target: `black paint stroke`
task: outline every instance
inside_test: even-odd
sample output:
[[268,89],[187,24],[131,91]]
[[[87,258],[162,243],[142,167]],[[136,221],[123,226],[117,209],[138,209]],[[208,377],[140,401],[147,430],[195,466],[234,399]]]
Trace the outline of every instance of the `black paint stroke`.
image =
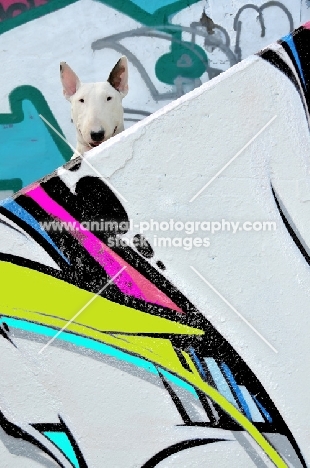
[[[16,345],[10,337],[9,334],[9,329],[8,325],[4,322],[3,322],[1,323],[0,324],[0,336],[1,336],[5,339],[9,341],[16,349],[17,347]],[[1,319],[1,315],[0,317]]]
[[217,442],[221,442],[224,441],[228,442],[232,441],[228,439],[202,438],[194,439],[184,441],[170,446],[163,450],[159,452],[144,464],[141,468],[152,468],[156,467],[159,463],[172,455],[188,449]]
[[183,421],[188,426],[191,422],[190,418],[187,413],[180,399],[169,384],[160,371],[158,371],[161,379],[165,388],[169,394],[172,399],[173,402]]
[[8,223],[4,220],[0,218],[0,224],[2,224],[17,232],[21,235],[25,237],[26,239],[27,237],[24,233],[17,229],[13,226]]
[[298,92],[300,93],[300,87],[293,72],[287,63],[274,51],[270,49],[266,49],[256,54],[273,65],[282,72],[291,80],[295,87]]
[[26,441],[36,446],[53,459],[61,468],[65,468],[64,466],[50,450],[38,440],[30,434],[15,424],[11,422],[5,417],[0,410],[0,425],[8,435],[13,437],[17,439],[21,439]]
[[[33,427],[44,435],[44,432],[62,432],[66,434],[73,449],[76,457],[79,463],[79,468],[89,468],[78,445],[75,439],[70,430],[63,420],[59,414],[58,416],[61,423],[40,423],[32,424]],[[63,454],[72,465],[72,463],[65,454],[58,446],[54,444],[57,449],[60,449]],[[49,438],[48,440],[53,443]]]
[[[290,59],[294,67],[294,69],[280,57],[278,53],[268,48],[257,54],[277,68],[286,75],[294,85],[300,96],[306,115],[310,108],[310,58],[308,45],[310,41],[310,30],[300,27],[291,34],[291,38],[294,43],[296,52],[302,69],[303,77],[302,76],[293,53],[286,41],[284,39],[279,41],[279,43]],[[296,79],[296,73],[300,80],[300,85]]]
[[147,258],[151,258],[155,255],[153,249],[150,244],[144,236],[140,234],[136,234],[133,238],[133,243],[136,249],[143,257]]
[[272,193],[277,207],[282,220],[289,234],[302,255],[308,264],[309,266],[310,264],[310,256],[305,247],[304,248],[305,242],[301,241],[298,235],[294,229],[285,215],[283,210],[285,210],[281,208],[280,200],[273,187],[272,185],[271,187]]
[[[169,340],[178,353],[193,348],[202,361],[204,357],[210,356],[227,364],[235,376],[239,385],[245,385],[258,399],[272,416],[272,423],[252,423],[262,432],[277,432],[285,435],[291,439],[292,435],[271,399],[251,370],[229,343],[177,288],[171,283],[145,258],[129,246],[110,247],[117,254],[151,282],[181,309],[183,313],[130,296],[124,295],[113,283],[101,295],[112,301],[143,312],[196,328],[204,331],[205,336],[158,334],[142,334],[140,335]],[[69,266],[49,243],[32,228],[14,215],[10,215],[12,219],[41,244],[58,263],[60,271],[23,258],[5,254],[0,254],[0,260],[6,261],[44,273],[88,291],[97,293],[109,278],[104,270],[73,236],[70,232],[64,231],[60,232],[50,231],[49,235],[56,245],[70,261]],[[52,199],[65,209],[78,221],[91,221],[103,219],[107,221],[128,222],[128,217],[124,208],[113,192],[99,178],[87,176],[80,178],[76,185],[76,194],[72,192],[58,176],[54,176],[41,182],[42,187]],[[44,211],[35,201],[23,194],[19,194],[14,197],[15,201],[39,222],[52,221],[54,218]],[[214,417],[208,426],[220,428],[233,427],[235,431],[239,425],[222,409],[214,403],[220,419],[214,423]],[[105,242],[118,232],[117,228],[113,233],[92,231],[94,235]],[[186,367],[184,360],[179,363]],[[4,208],[4,215],[9,215]]]

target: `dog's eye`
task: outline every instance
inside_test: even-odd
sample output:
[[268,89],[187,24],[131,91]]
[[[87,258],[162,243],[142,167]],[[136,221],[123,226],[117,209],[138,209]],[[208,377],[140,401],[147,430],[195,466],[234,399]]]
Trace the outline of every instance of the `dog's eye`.
[[113,98],[109,96],[108,96],[107,99],[107,101],[109,101]]
[[84,103],[84,99],[80,99],[79,102]]

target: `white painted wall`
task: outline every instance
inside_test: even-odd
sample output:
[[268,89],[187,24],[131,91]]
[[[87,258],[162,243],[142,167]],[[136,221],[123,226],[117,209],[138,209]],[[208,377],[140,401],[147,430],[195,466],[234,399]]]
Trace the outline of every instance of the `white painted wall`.
[[[297,228],[307,237],[308,203],[296,190],[297,186],[307,187],[310,143],[308,127],[298,93],[285,76],[258,57],[251,57],[218,78],[176,101],[115,138],[88,153],[88,161],[129,201],[124,205],[135,225],[148,220],[215,221],[275,221],[277,232],[218,232],[210,236],[210,248],[200,247],[187,251],[182,248],[155,248],[154,264],[159,258],[166,266],[165,275],[192,301],[239,352],[263,384],[290,428],[307,459],[310,457],[309,446],[310,426],[306,415],[310,412],[309,398],[305,390],[309,385],[309,370],[308,342],[310,277],[309,268],[284,227],[271,194],[270,183],[274,184]],[[191,203],[191,198],[276,115],[275,120],[204,192]],[[275,352],[260,338],[191,270],[191,265],[278,351]],[[84,164],[78,172],[61,171],[62,177],[73,187],[76,179],[92,171]],[[146,237],[154,247],[154,235],[168,236],[170,232],[146,232]],[[188,237],[184,232],[172,235]]]

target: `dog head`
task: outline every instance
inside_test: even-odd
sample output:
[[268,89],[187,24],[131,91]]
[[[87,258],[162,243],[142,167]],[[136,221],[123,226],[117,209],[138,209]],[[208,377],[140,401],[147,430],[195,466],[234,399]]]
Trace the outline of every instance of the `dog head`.
[[64,95],[71,104],[71,114],[73,122],[76,126],[78,137],[78,142],[83,146],[89,149],[98,145],[123,130],[123,113],[122,100],[128,91],[128,66],[127,59],[124,55],[116,64],[112,70],[106,82],[90,83],[82,83],[74,72],[65,62],[61,62],[60,67],[60,72]]

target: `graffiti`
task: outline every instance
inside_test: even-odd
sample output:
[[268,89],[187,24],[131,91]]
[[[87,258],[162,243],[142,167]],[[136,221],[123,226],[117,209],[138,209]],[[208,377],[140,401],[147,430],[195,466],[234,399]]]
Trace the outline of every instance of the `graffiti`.
[[[122,0],[95,0],[105,4],[125,14],[146,25],[153,26],[167,24],[169,16],[197,2],[199,0],[162,0],[151,5],[147,1],[139,0],[130,0],[126,2]],[[0,33],[2,33],[33,20],[41,17],[70,5],[79,0],[24,0],[24,2],[12,2],[5,0],[0,3],[0,20],[5,24],[1,24]]]
[[[98,40],[92,43],[92,50],[96,51],[106,48],[111,48],[127,56],[131,63],[136,67],[155,101],[168,100],[172,100],[184,94],[185,94],[184,85],[193,89],[201,84],[201,80],[199,79],[204,72],[208,72],[210,78],[218,75],[221,71],[210,66],[205,52],[194,43],[197,36],[204,38],[205,47],[219,48],[226,55],[229,62],[229,67],[237,63],[234,55],[229,46],[229,37],[220,26],[214,25],[215,32],[211,35],[207,32],[203,31],[197,28],[203,24],[199,22],[197,23],[192,23],[190,27],[169,26],[169,31],[177,32],[180,38],[183,31],[191,34],[192,38],[192,42],[183,42],[172,34],[165,34],[166,28],[159,27],[155,30],[151,28],[141,28],[118,34]],[[129,37],[150,37],[168,41],[171,43],[171,53],[161,56],[155,66],[156,75],[159,80],[169,84],[174,84],[176,89],[175,91],[163,93],[158,92],[143,65],[133,53],[120,42],[120,41]],[[225,43],[221,36],[216,34],[218,30],[225,36]]]
[[[121,53],[126,55],[129,60],[138,70],[151,94],[153,99],[157,102],[161,100],[172,100],[185,93],[181,87],[186,83],[194,81],[198,87],[201,83],[199,78],[207,68],[207,57],[195,48],[195,44],[188,43],[186,44],[168,34],[159,33],[150,28],[140,28],[136,30],[118,34],[102,39],[100,39],[92,43],[92,50],[100,50],[106,48],[111,48]],[[164,55],[158,61],[156,65],[156,73],[161,81],[176,85],[176,91],[162,93],[158,92],[143,65],[131,51],[119,42],[123,39],[129,37],[149,37],[158,38],[172,42],[178,46],[173,49],[175,56],[172,60],[171,56]],[[176,28],[177,31],[181,31],[181,28]]]
[[[107,0],[99,0],[106,5],[110,6],[149,27],[121,33],[97,41],[92,44],[93,51],[106,47],[111,47],[123,53],[127,49],[118,42],[127,37],[151,37],[171,41],[170,52],[159,57],[155,65],[156,76],[161,81],[168,84],[176,85],[177,89],[175,93],[166,93],[162,96],[158,94],[144,68],[137,58],[132,54],[132,61],[138,68],[146,84],[155,100],[173,99],[187,91],[182,90],[182,83],[193,82],[189,89],[201,85],[200,78],[208,67],[208,58],[205,52],[199,45],[195,44],[195,36],[203,36],[205,48],[214,52],[214,48],[218,48],[226,54],[230,66],[241,60],[240,40],[242,24],[239,18],[244,10],[253,9],[258,12],[258,18],[262,27],[262,36],[266,35],[263,12],[267,8],[276,6],[282,9],[287,15],[289,22],[289,32],[294,26],[292,16],[288,9],[279,2],[268,2],[260,7],[251,4],[245,5],[239,9],[234,20],[234,28],[237,32],[235,49],[233,53],[229,46],[229,36],[226,29],[214,23],[212,19],[208,17],[204,10],[199,22],[193,22],[190,27],[170,25],[168,18],[175,13],[197,2],[199,0],[185,1],[163,1],[151,7],[145,1],[131,1],[127,2],[119,1],[111,3]],[[25,17],[25,22],[39,17],[37,11],[41,12],[41,16],[73,3],[72,0],[60,4],[56,1],[51,4],[30,4],[28,8],[38,7],[34,16]],[[180,39],[183,32],[192,32],[192,41],[188,42]],[[211,79],[222,71],[209,66],[208,73]],[[16,26],[22,24],[19,20]],[[184,87],[188,92],[188,87]]]
[[[19,455],[23,440],[32,445],[37,451],[26,450],[23,455],[47,467],[49,459],[64,467],[122,466],[150,468],[202,447],[224,454],[228,445],[246,452],[255,466],[264,466],[263,456],[267,456],[277,468],[288,466],[288,459],[295,467],[306,466],[306,462],[290,429],[259,379],[230,343],[172,281],[165,277],[166,261],[158,260],[150,243],[136,235],[132,246],[112,242],[127,232],[118,228],[108,231],[82,227],[86,220],[91,226],[103,219],[119,225],[128,223],[128,213],[119,199],[103,181],[91,174],[82,160],[71,161],[51,176],[46,175],[69,160],[72,151],[40,120],[40,113],[62,134],[59,122],[63,106],[55,118],[48,104],[52,95],[44,97],[35,86],[14,87],[9,97],[11,114],[0,114],[0,141],[1,149],[0,190],[5,198],[22,189],[17,195],[2,202],[0,206],[0,266],[2,282],[0,302],[0,350],[3,362],[0,386],[0,440],[10,440],[8,451]],[[109,49],[126,55],[140,76],[153,101],[161,103],[173,100],[240,61],[242,56],[242,35],[249,25],[243,20],[246,9],[257,11],[262,37],[266,34],[266,10],[274,6],[286,14],[288,31],[293,28],[293,14],[279,2],[267,2],[259,7],[251,4],[244,5],[233,17],[236,41],[233,45],[228,26],[217,24],[204,10],[192,21],[178,25],[171,24],[172,15],[198,2],[163,0],[159,2],[108,0],[98,2],[125,14],[142,24],[141,28],[125,26],[118,33],[92,40],[85,47],[93,56]],[[280,41],[281,51],[271,46],[260,54],[261,58],[281,70],[296,87],[308,118],[309,110],[307,52],[302,43],[308,43],[310,31],[306,25]],[[0,33],[6,31],[77,2],[54,0],[47,2],[2,2]],[[310,262],[305,242],[289,216],[277,188],[273,187],[274,199],[286,228],[306,261]],[[46,366],[65,367],[64,374],[71,385],[47,384],[45,371],[39,364],[38,351],[54,339],[49,346],[50,360]],[[125,110],[125,121],[135,123],[151,113],[152,102],[130,104]],[[162,42],[163,48],[147,62],[137,53],[146,38],[151,38],[155,49]],[[61,221],[75,227],[67,231],[41,228]],[[145,424],[153,428],[151,440],[145,440]],[[77,311],[89,303],[88,312],[73,319]],[[74,403],[62,408],[62,394]],[[31,403],[23,405],[24,393],[32,395]],[[119,418],[115,408],[121,408]],[[238,461],[236,466],[248,466]],[[27,185],[43,177],[42,181]]]
[[242,51],[240,47],[240,42],[242,26],[242,21],[240,21],[241,14],[248,9],[252,9],[258,12],[258,20],[261,26],[261,37],[265,37],[266,30],[263,13],[265,10],[271,7],[275,7],[279,8],[286,14],[288,21],[288,31],[293,31],[294,25],[292,15],[288,9],[281,2],[275,1],[270,1],[265,3],[259,7],[253,4],[247,4],[241,7],[237,13],[234,19],[234,23],[233,27],[236,32],[236,36],[235,53],[239,62],[241,59]]
[[[29,86],[24,86],[14,89],[9,96],[9,100],[12,114],[0,114],[0,136],[1,154],[0,159],[1,163],[0,170],[0,191],[15,191],[42,177],[47,173],[52,171],[70,158],[71,152],[67,145],[58,138],[43,122],[39,115],[42,114],[49,117],[59,131],[61,131],[44,98],[38,90]],[[22,152],[20,150],[20,145],[24,148]],[[17,154],[21,155],[17,158]]]
[[[154,28],[146,27],[117,34],[94,41],[91,46],[94,51],[106,48],[111,48],[121,53],[126,54],[132,63],[136,67],[155,101],[174,99],[202,84],[200,77],[207,71],[210,80],[226,69],[241,60],[242,50],[240,46],[242,23],[240,19],[243,11],[250,9],[257,11],[262,30],[261,36],[264,37],[266,29],[263,15],[263,11],[271,7],[277,7],[284,11],[288,19],[288,31],[293,30],[294,26],[292,15],[288,9],[279,2],[272,1],[264,4],[260,7],[249,4],[240,8],[236,14],[233,26],[237,33],[234,51],[230,48],[230,36],[225,28],[213,22],[211,18],[207,16],[204,10],[199,21],[191,23],[189,27],[172,25],[158,25]],[[160,57],[155,64],[155,74],[160,81],[175,86],[175,91],[163,93],[158,92],[144,66],[134,53],[129,50],[121,41],[133,37],[151,37],[158,40],[165,40],[170,42],[170,52]],[[216,50],[221,51],[226,57],[227,64],[222,70],[210,65],[210,60],[205,51],[212,54]],[[191,42],[184,41],[181,36],[185,33],[191,33]],[[204,50],[196,42],[197,37],[204,37]]]
[[31,9],[33,9],[45,4],[49,1],[47,0],[30,0],[18,1],[2,0],[0,6],[0,21],[2,22],[15,17]]
[[157,454],[153,457],[146,463],[141,468],[153,468],[157,466],[160,462],[175,454],[187,449],[212,443],[221,441],[221,439],[195,439],[193,440],[184,441],[180,443],[170,447]]
[[[259,53],[260,57],[267,61],[286,75],[288,79],[292,82],[298,93],[309,125],[310,95],[309,91],[310,75],[308,69],[309,58],[305,46],[310,37],[310,23],[308,22],[294,32],[282,38],[278,43],[282,47],[278,51],[272,46]],[[302,255],[308,264],[310,264],[310,259],[307,244],[294,225],[287,210],[275,188],[272,187],[273,196],[281,217],[288,232]]]
[[[198,0],[163,0],[154,4],[141,0],[124,1],[120,0],[96,0],[93,4],[101,7],[104,15],[110,8],[140,23],[142,27],[131,28],[124,23],[121,32],[91,39],[86,46],[94,61],[110,50],[127,56],[134,70],[137,70],[141,79],[142,91],[138,93],[137,98],[126,107],[124,117],[126,128],[144,118],[163,105],[185,94],[218,75],[241,60],[242,53],[242,34],[249,29],[248,22],[244,20],[245,11],[250,10],[256,11],[262,28],[262,36],[266,33],[267,25],[264,16],[268,10],[277,9],[287,16],[287,32],[293,28],[293,14],[279,2],[268,2],[259,7],[249,4],[243,6],[231,17],[236,33],[236,42],[229,36],[233,26],[228,24],[226,16],[217,24],[206,12]],[[16,123],[8,116],[0,117],[3,124],[0,129],[1,161],[0,188],[2,198],[9,196],[21,188],[50,172],[69,158],[71,152],[59,138],[53,136],[37,115],[41,113],[48,121],[57,120],[56,126],[61,133],[65,133],[68,141],[73,141],[73,131],[63,118],[63,105],[60,92],[57,111],[53,118],[49,107],[51,103],[55,106],[55,89],[44,90],[44,97],[38,93],[42,86],[38,75],[26,67],[20,71],[20,62],[16,56],[16,63],[10,61],[12,69],[17,68],[23,77],[12,86],[10,101],[13,114],[19,105],[19,100],[15,96],[14,88],[19,88],[19,83],[31,83],[38,91],[35,99],[24,97],[21,112],[35,117],[31,122],[27,117],[23,122]],[[28,27],[35,31],[42,26],[42,34],[49,30],[48,23],[54,21],[50,16],[57,15],[65,15],[65,7],[78,5],[77,0],[36,0],[16,2],[12,0],[6,0],[0,3],[0,34],[12,30],[12,45],[16,42],[18,26],[33,21]],[[141,53],[145,39],[151,39],[149,59]],[[40,41],[36,42],[37,51],[28,49],[29,57],[41,56]],[[187,21],[187,12],[195,11],[196,21]],[[180,24],[173,24],[175,14],[181,15]],[[73,47],[80,48],[85,46],[72,44],[70,54],[77,55]],[[19,161],[14,157],[18,146],[20,157]],[[134,84],[131,88],[136,93],[140,84]],[[54,68],[58,67],[59,58],[55,56]],[[3,83],[8,83],[8,77],[3,77]],[[34,164],[35,159],[40,160],[40,164]],[[23,141],[24,132],[29,136]],[[64,55],[69,52],[64,49]],[[8,50],[12,50],[9,43]]]
[[[12,391],[8,393],[9,386],[13,384],[15,377],[6,373],[10,371],[7,365],[3,372],[3,378],[5,381],[1,386],[1,400],[6,393],[10,401],[11,405],[4,407],[1,404],[0,424],[7,434],[14,438],[21,439],[30,443],[56,461],[59,466],[69,467],[70,466],[86,466],[84,459],[76,441],[62,417],[55,412],[53,407],[55,403],[51,397],[46,391],[39,380],[35,378],[32,372],[31,365],[27,364],[27,358],[23,354],[10,336],[11,332],[9,325],[1,317],[2,330],[6,332],[1,334],[7,340],[0,343],[2,359],[14,365],[14,371],[23,381],[24,388],[31,389],[31,396],[29,396],[30,409],[28,415],[28,421],[24,417],[17,404],[19,392]],[[39,413],[44,422],[42,423],[35,423]],[[53,422],[47,423],[43,420],[50,418]],[[37,406],[37,410],[33,409]]]
[[[147,260],[153,256],[152,248],[141,249],[109,242],[114,237],[125,233],[116,227],[129,222],[126,210],[111,189],[99,178],[84,174],[88,170],[84,161],[72,161],[55,175],[24,190],[13,199],[1,203],[2,236],[14,236],[13,230],[23,233],[42,249],[49,260],[27,257],[2,248],[0,263],[2,282],[1,306],[3,338],[7,338],[2,353],[7,352],[7,361],[19,361],[20,351],[15,337],[19,332],[40,340],[51,337],[69,321],[68,326],[51,345],[54,349],[60,341],[63,346],[73,345],[81,352],[92,352],[91,356],[102,355],[112,367],[121,367],[123,374],[139,371],[139,380],[152,381],[154,386],[166,392],[179,415],[182,427],[245,431],[277,467],[287,466],[283,460],[281,447],[285,446],[285,456],[299,459],[300,466],[306,466],[295,440],[280,414],[257,378],[228,342],[185,296],[154,267]],[[68,423],[50,421],[46,418],[27,425],[15,426],[21,438],[36,444],[62,466],[60,451],[74,467],[88,466],[84,453],[75,442]],[[167,431],[164,441],[153,441],[152,452],[141,450],[139,466],[154,467],[173,454],[180,453],[196,446],[228,442],[232,437],[214,436],[187,439]],[[57,221],[70,223],[75,228],[64,232],[54,230],[45,231],[40,227]],[[13,420],[9,410],[4,410],[0,422],[3,429],[11,436]],[[94,222],[103,219],[115,224],[115,230],[97,231],[92,228]],[[73,314],[99,292],[99,296],[89,307],[87,313],[72,321]],[[76,180],[73,192],[59,172],[71,174],[73,169]],[[282,438],[279,445],[273,437],[268,434],[277,434]],[[17,295],[11,290],[17,282],[20,286]],[[81,222],[89,221],[89,229],[82,228]],[[127,458],[127,466],[133,466],[133,461]],[[111,283],[111,279],[122,270],[121,274]],[[9,371],[5,374],[9,382],[11,377]],[[103,443],[102,454],[108,448]],[[14,398],[9,407],[14,409]]]

